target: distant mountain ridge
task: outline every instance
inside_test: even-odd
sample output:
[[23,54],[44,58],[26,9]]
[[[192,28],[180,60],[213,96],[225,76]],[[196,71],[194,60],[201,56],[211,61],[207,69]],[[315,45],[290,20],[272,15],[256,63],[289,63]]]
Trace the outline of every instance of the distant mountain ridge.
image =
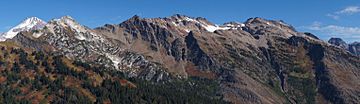
[[332,44],[341,48],[347,50],[355,55],[360,55],[360,43],[358,42],[354,42],[350,44],[348,44],[340,38],[330,38],[328,42],[331,44]]
[[[12,38],[7,39],[6,42],[13,42],[20,46],[37,50],[50,54],[61,55],[73,60],[77,60],[92,65],[102,65],[107,70],[112,70],[123,72],[127,77],[150,81],[155,83],[170,82],[176,80],[185,80],[191,78],[201,78],[216,82],[220,82],[216,86],[220,88],[216,93],[220,95],[223,100],[233,103],[320,103],[354,103],[359,102],[360,77],[355,73],[360,73],[360,61],[359,57],[329,43],[338,44],[343,47],[343,42],[337,39],[327,42],[321,40],[311,33],[298,32],[295,28],[283,21],[271,20],[260,18],[251,18],[242,23],[238,22],[229,22],[222,25],[216,25],[201,17],[193,17],[177,14],[169,17],[159,18],[143,18],[135,16],[119,24],[109,24],[93,29],[88,28],[78,23],[70,15],[49,21],[41,28],[36,28],[36,31],[21,31]],[[357,50],[358,44],[354,43],[348,49]]]

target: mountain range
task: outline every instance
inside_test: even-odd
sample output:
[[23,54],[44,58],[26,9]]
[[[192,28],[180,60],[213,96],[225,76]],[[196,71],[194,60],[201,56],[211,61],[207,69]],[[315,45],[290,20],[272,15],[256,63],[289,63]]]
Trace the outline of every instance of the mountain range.
[[[313,34],[305,32],[298,32],[295,28],[281,20],[269,20],[257,17],[248,19],[244,22],[230,22],[219,25],[213,23],[202,17],[193,17],[177,14],[169,17],[159,18],[143,18],[135,16],[119,24],[108,24],[92,29],[80,24],[70,16],[66,16],[45,22],[35,17],[29,18],[0,36],[3,44],[12,44],[26,50],[31,50],[51,56],[62,56],[68,60],[89,64],[91,70],[95,66],[103,66],[102,70],[119,72],[123,73],[125,79],[134,79],[156,84],[172,84],[178,81],[193,79],[201,80],[198,82],[188,83],[188,87],[195,88],[205,80],[218,88],[210,94],[198,94],[205,98],[232,103],[264,103],[268,104],[291,103],[358,103],[360,99],[360,44],[356,42],[348,45],[339,38],[333,38],[326,42],[318,38]],[[175,88],[188,93],[187,88]],[[92,103],[100,101],[95,97]],[[148,103],[152,102],[145,99],[141,99]],[[112,102],[117,102],[113,99],[108,99]],[[117,78],[109,74],[111,78]],[[107,79],[103,75],[101,79]]]

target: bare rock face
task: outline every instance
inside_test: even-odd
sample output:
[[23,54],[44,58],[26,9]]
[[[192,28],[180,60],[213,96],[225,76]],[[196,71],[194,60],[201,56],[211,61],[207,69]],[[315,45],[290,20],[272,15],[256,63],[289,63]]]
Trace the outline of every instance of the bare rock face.
[[360,56],[360,43],[359,42],[355,42],[351,44],[349,44],[349,51],[354,54]]
[[348,44],[340,38],[332,38],[330,39],[329,39],[328,43],[332,44],[339,47],[344,49],[348,49]]
[[[175,79],[185,79],[191,77],[199,77],[221,82],[219,92],[225,100],[234,103],[274,104],[285,103],[354,103],[359,102],[359,81],[360,61],[359,57],[351,54],[342,49],[330,45],[310,33],[299,33],[292,26],[281,21],[268,20],[260,18],[252,18],[243,23],[237,22],[229,22],[222,25],[216,25],[200,17],[195,18],[177,14],[173,16],[162,18],[143,18],[135,16],[119,24],[108,24],[94,29],[90,29],[77,23],[70,17],[64,17],[60,19],[51,21],[41,30],[37,32],[22,32],[11,40],[24,46],[64,55],[71,58],[81,60],[95,64],[103,64],[111,69],[125,72],[128,76],[157,82]],[[358,50],[358,45],[354,43],[352,51]],[[33,37],[33,34],[43,34],[39,37]]]

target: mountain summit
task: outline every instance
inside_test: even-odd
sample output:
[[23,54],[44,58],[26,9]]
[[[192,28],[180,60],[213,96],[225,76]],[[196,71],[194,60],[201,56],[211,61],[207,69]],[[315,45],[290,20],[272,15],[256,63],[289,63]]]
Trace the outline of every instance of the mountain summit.
[[29,17],[18,25],[10,29],[8,32],[1,34],[0,39],[0,41],[5,41],[6,39],[10,39],[16,36],[19,32],[33,30],[37,30],[43,28],[46,24],[47,23],[42,20],[36,17]]
[[347,49],[348,47],[347,43],[340,38],[330,38],[328,42],[329,43],[344,49]]

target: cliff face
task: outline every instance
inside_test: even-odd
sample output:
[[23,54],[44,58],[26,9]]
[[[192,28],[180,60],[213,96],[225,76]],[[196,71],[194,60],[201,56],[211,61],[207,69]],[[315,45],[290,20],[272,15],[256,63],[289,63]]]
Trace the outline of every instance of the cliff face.
[[353,42],[355,43],[349,44],[349,51],[354,54],[359,56],[360,54],[360,43],[358,42]]
[[71,28],[71,26],[65,26],[61,23],[52,25],[48,25],[39,33],[46,34],[37,38],[31,37],[35,32],[24,32],[20,34],[12,40],[21,45],[64,55],[73,59],[82,60],[91,63],[98,63],[106,65],[109,69],[113,69],[124,72],[129,76],[154,81],[170,81],[173,79],[185,79],[194,77],[198,77],[220,82],[218,86],[220,87],[219,93],[224,97],[224,100],[234,103],[284,103],[288,102],[295,103],[353,103],[359,101],[359,79],[360,61],[359,57],[346,52],[346,50],[331,46],[327,43],[320,40],[312,34],[297,32],[292,26],[281,21],[276,21],[259,18],[252,18],[243,23],[231,22],[221,25],[215,25],[205,19],[200,17],[196,18],[180,15],[163,18],[153,18],[147,19],[136,16],[120,24],[114,25],[109,24],[95,29],[81,28]]

